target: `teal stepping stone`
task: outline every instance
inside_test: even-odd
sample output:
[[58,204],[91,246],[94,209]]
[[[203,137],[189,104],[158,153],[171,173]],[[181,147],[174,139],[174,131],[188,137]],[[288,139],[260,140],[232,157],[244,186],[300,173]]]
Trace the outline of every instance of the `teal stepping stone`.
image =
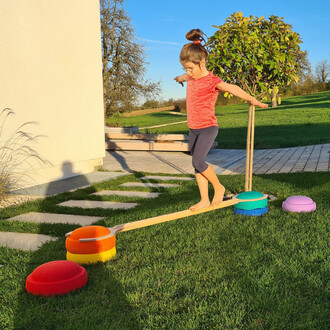
[[[268,202],[267,198],[264,199],[256,201],[251,201],[241,202],[235,205],[234,208],[237,209],[246,210],[250,210],[261,209],[267,207],[268,203]],[[261,192],[253,191],[247,191],[237,195],[237,199],[255,199],[260,198],[264,196]]]

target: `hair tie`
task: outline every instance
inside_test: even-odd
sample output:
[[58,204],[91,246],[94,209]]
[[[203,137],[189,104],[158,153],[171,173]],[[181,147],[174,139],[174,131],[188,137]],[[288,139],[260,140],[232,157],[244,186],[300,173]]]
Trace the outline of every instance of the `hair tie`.
[[197,44],[201,44],[201,40],[194,40],[194,42],[192,43]]

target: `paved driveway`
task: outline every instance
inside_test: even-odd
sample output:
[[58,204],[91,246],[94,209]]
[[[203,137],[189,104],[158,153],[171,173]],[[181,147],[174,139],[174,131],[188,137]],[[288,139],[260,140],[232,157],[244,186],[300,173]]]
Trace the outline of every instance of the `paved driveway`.
[[[330,144],[321,144],[319,145],[276,149],[254,150],[254,162],[253,173],[258,174],[283,173],[300,172],[312,172],[329,171]],[[104,169],[111,171],[116,171],[123,170],[129,172],[139,171],[143,172],[179,174],[180,173],[193,174],[194,172],[191,162],[191,157],[188,153],[178,152],[129,151],[107,151],[104,160]],[[214,169],[217,174],[229,175],[232,174],[240,174],[245,172],[245,150],[212,149],[207,157],[207,161]]]

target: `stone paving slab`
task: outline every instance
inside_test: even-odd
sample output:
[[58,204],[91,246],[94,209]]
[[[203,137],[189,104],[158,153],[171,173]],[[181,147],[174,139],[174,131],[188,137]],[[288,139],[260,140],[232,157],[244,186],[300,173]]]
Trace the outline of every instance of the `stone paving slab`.
[[49,241],[56,241],[57,238],[46,235],[38,234],[24,233],[6,232],[0,232],[0,246],[5,246],[10,248],[19,249],[27,251],[33,250],[33,251],[37,250],[45,243]]
[[9,221],[20,221],[25,222],[42,223],[59,224],[57,223],[68,224],[75,224],[84,226],[92,224],[104,218],[104,217],[89,216],[77,215],[57,214],[47,213],[43,213],[32,212],[23,214],[7,219]]
[[99,208],[106,209],[130,209],[135,207],[139,204],[137,203],[129,203],[113,202],[101,201],[81,200],[71,200],[64,202],[57,205],[71,207],[77,207],[87,209]]
[[82,175],[77,175],[73,177],[34,186],[11,191],[11,194],[17,195],[46,196],[50,196],[58,194],[64,192],[68,191],[72,191],[90,186],[92,184],[113,179],[117,178],[124,175],[127,175],[127,173],[112,172],[93,172]]
[[180,186],[176,184],[170,184],[152,183],[142,183],[132,182],[128,182],[126,183],[121,184],[121,186],[128,187],[145,187],[158,188],[162,187],[163,188],[170,188]]
[[139,179],[142,180],[161,180],[166,181],[175,180],[188,181],[192,181],[196,179],[194,178],[188,177],[184,177],[166,176],[145,176]]
[[159,193],[152,192],[148,192],[128,191],[116,191],[102,190],[102,191],[94,193],[91,195],[104,196],[112,196],[114,195],[119,196],[132,197],[151,198],[155,198],[159,196],[161,194]]

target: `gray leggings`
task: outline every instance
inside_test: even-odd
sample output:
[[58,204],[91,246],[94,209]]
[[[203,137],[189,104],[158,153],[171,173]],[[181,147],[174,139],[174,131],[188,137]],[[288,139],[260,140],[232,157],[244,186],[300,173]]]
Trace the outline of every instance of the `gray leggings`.
[[195,173],[202,173],[209,167],[205,160],[207,155],[211,148],[216,137],[218,133],[218,126],[212,126],[207,128],[199,129],[189,129],[189,144],[192,156],[192,164],[195,169]]

